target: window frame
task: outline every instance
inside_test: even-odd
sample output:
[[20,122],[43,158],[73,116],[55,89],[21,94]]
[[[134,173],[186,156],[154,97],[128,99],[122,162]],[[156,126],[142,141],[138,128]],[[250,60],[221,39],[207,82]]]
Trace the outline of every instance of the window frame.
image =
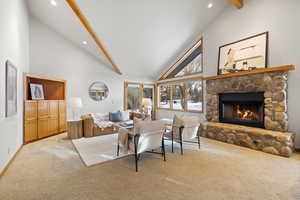
[[155,112],[156,104],[157,101],[155,100],[157,99],[156,92],[157,88],[155,83],[147,83],[135,82],[131,82],[125,81],[124,84],[124,89],[123,104],[123,108],[125,111],[128,110],[128,86],[131,85],[138,85],[139,87],[139,109],[137,110],[141,111],[142,109],[142,101],[144,97],[144,90],[143,92],[144,86],[153,86],[152,96],[153,100],[152,112]]
[[[180,112],[186,112],[203,114],[204,112],[204,84],[204,80],[202,76],[200,77],[196,77],[181,79],[180,80],[166,81],[157,83],[157,93],[156,91],[157,97],[157,104],[156,109],[159,110],[175,111]],[[174,85],[177,83],[184,83],[189,82],[191,81],[199,81],[201,82],[202,92],[202,100],[201,111],[195,110],[189,110],[187,109],[186,92],[187,92],[185,88],[184,94],[185,102],[186,102],[183,109],[173,109],[173,95],[172,97],[173,90],[171,86],[170,103],[170,108],[160,108],[160,86],[165,85]]]
[[[171,109],[175,111],[179,111],[184,112],[186,109],[186,105],[185,103],[182,109],[174,109],[173,100],[173,94],[174,94],[173,90],[175,85],[178,84],[183,83],[183,84],[186,82],[176,82],[178,83],[171,84],[171,90],[170,94],[171,92],[170,96],[171,94],[170,105]],[[185,89],[183,95],[182,93],[184,100],[186,96],[186,91]]]
[[[160,77],[159,81],[166,80],[176,78],[180,78],[188,76],[192,76],[194,75],[201,74],[203,73],[204,63],[204,58],[203,53],[204,55],[203,48],[203,37],[200,37],[192,46],[192,47],[187,50],[170,68]],[[168,75],[172,73],[182,62],[196,50],[200,45],[202,49],[201,58],[201,71],[197,72],[192,72],[192,73],[179,76],[174,77],[172,78],[168,78]]]

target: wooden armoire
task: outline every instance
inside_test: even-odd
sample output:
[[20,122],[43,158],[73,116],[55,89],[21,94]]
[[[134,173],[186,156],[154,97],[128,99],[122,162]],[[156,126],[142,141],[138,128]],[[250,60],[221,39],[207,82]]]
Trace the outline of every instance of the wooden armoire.
[[[66,81],[57,79],[39,76],[27,74],[24,74],[24,143],[27,143],[58,134],[66,131]],[[32,100],[30,89],[30,84],[39,84],[43,86],[44,100]]]

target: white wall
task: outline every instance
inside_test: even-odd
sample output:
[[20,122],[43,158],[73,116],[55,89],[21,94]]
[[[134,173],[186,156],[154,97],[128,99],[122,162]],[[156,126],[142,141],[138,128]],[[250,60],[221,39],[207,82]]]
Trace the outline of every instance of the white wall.
[[[203,32],[204,42],[204,76],[217,75],[218,57],[218,47],[262,32],[269,31],[269,67],[282,66],[280,65],[292,64],[296,65],[297,70],[290,72],[289,77],[288,96],[289,130],[297,133],[296,142],[297,147],[300,147],[300,125],[299,121],[300,107],[300,95],[299,91],[300,83],[300,59],[299,55],[300,39],[300,28],[299,24],[300,14],[299,10],[300,6],[300,0],[245,0],[243,8],[239,10],[234,7],[229,7]],[[172,115],[172,113],[167,113],[163,111],[159,111],[159,116]],[[205,115],[200,115],[199,118],[205,119]]]
[[[71,97],[81,97],[83,101],[84,107],[81,113],[88,113],[95,112],[106,113],[110,111],[115,111],[123,108],[123,84],[125,80],[132,81],[144,81],[149,82],[152,80],[145,80],[141,78],[125,76],[126,75],[120,76],[102,64],[94,57],[60,35],[53,30],[36,19],[32,17],[30,19],[30,73],[47,76],[67,80],[67,93],[68,99]],[[88,95],[88,87],[95,81],[102,81],[109,87],[109,95],[107,99],[100,102],[96,102],[90,99]]]
[[267,31],[269,31],[269,67],[282,66],[280,65],[295,64],[297,69],[289,73],[288,92],[289,130],[297,133],[296,142],[297,147],[300,147],[300,125],[299,121],[300,107],[299,101],[300,97],[299,89],[300,85],[300,60],[299,56],[300,38],[300,28],[299,24],[300,14],[299,10],[300,6],[300,0],[246,0],[244,7],[240,10],[238,10],[233,7],[228,8],[214,23],[209,26],[204,33],[205,65],[205,75],[216,75],[217,69],[218,47],[225,44],[253,35]]
[[[14,154],[23,143],[23,128],[22,123],[23,107],[22,100],[23,96],[22,73],[28,71],[29,63],[29,45],[28,16],[27,9],[24,0],[15,0],[3,1],[0,1],[0,11],[1,15],[0,20],[1,27],[0,36],[0,81],[1,79],[0,88],[0,172],[2,171]],[[8,58],[18,69],[18,114],[9,118],[5,118],[5,63]]]

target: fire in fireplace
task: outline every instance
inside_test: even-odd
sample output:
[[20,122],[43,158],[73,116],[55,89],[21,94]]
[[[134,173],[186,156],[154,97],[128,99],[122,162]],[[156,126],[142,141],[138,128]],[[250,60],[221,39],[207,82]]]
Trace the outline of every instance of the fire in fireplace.
[[260,120],[259,119],[259,113],[256,111],[252,109],[251,110],[251,106],[246,106],[243,104],[239,105],[239,103],[236,107],[236,112],[237,118],[235,119],[239,120],[254,121]]
[[219,121],[225,123],[229,123],[249,126],[256,127],[264,128],[264,92],[257,92],[255,93],[237,93],[223,94],[219,94]]

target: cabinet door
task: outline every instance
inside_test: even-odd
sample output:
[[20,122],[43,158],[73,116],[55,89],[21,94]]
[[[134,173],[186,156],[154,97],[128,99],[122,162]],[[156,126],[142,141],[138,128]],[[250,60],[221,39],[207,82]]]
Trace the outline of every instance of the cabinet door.
[[50,136],[51,135],[55,134],[59,132],[59,102],[56,100],[53,100],[49,101],[49,132]]
[[37,128],[37,107],[38,109],[37,101],[25,101],[24,104],[24,142],[27,143],[35,140],[38,139]]
[[25,101],[24,108],[24,120],[36,120],[37,118],[37,111],[38,107],[37,105],[37,101]]
[[49,119],[47,118],[42,119],[44,118],[38,120],[38,136],[39,140],[41,138],[48,137],[50,135],[49,132]]
[[59,131],[62,132],[66,131],[67,126],[66,119],[66,102],[64,101],[59,101]]
[[48,118],[49,116],[49,102],[47,101],[41,100],[43,101],[38,101],[38,118],[41,119]]
[[59,131],[59,122],[58,118],[51,118],[50,117],[48,126],[49,135],[57,134]]
[[27,143],[38,139],[38,129],[37,124],[38,124],[37,120],[28,120],[26,121],[25,122],[25,126],[24,131],[25,135],[24,139],[25,143]]
[[59,104],[59,102],[54,100],[50,101],[49,102],[49,117],[52,119],[58,119],[59,113],[58,115],[59,109],[58,110]]

